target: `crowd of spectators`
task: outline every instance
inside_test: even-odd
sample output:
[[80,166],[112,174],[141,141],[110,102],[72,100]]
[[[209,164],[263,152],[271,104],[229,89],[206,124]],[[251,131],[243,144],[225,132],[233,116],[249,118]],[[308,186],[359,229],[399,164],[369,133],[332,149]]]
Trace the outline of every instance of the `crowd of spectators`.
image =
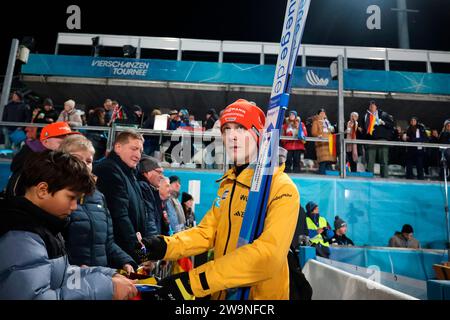
[[[330,146],[331,137],[335,135],[343,134],[347,140],[355,139],[450,144],[450,119],[445,121],[442,128],[431,128],[420,122],[417,117],[411,117],[407,127],[402,128],[396,122],[393,116],[380,108],[375,101],[369,101],[366,113],[361,116],[356,112],[351,112],[344,131],[339,134],[337,126],[330,121],[325,108],[320,108],[316,114],[309,116],[304,122],[296,110],[288,110],[281,132],[281,145],[287,150],[286,165],[286,172],[298,173],[305,171],[325,174],[329,171],[337,170],[337,162],[341,160]],[[96,127],[117,125],[145,129],[154,129],[156,117],[165,116],[167,122],[165,129],[173,131],[209,132],[218,133],[219,123],[219,115],[214,108],[208,110],[203,121],[199,121],[188,109],[184,108],[170,110],[164,115],[162,110],[156,108],[147,113],[139,105],[125,106],[114,100],[106,99],[101,106],[79,110],[74,100],[70,99],[65,102],[62,110],[58,112],[50,98],[45,99],[42,104],[32,110],[23,100],[22,92],[15,91],[3,114],[3,121],[42,123],[66,122],[70,127],[96,126]],[[387,179],[394,166],[396,176],[404,176],[408,179],[416,179],[423,180],[427,177],[443,177],[443,170],[441,164],[441,151],[436,148],[392,146],[382,145],[367,145],[347,143],[345,161],[348,172],[367,172],[378,175],[375,164],[379,164],[379,175]],[[193,138],[184,136],[180,138],[145,134],[144,139],[144,150],[147,155],[154,156],[172,166],[193,164],[194,169],[200,163],[205,169],[223,168],[223,152],[219,142],[212,138],[204,138],[200,144]],[[38,136],[37,128],[2,127],[2,137],[4,147],[17,151],[30,136]],[[94,161],[98,161],[107,155],[107,132],[90,130],[81,130],[92,143],[96,151]],[[306,142],[307,136],[323,138],[324,142]],[[198,152],[200,156],[200,161],[194,160]],[[181,142],[182,148],[176,148]]]

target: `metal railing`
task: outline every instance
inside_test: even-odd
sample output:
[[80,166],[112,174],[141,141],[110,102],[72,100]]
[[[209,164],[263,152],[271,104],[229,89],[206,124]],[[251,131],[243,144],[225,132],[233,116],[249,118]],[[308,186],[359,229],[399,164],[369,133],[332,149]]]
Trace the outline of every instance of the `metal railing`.
[[[137,48],[136,58],[141,58],[141,49],[177,51],[177,60],[182,60],[184,51],[197,52],[206,52],[217,53],[219,63],[223,62],[224,54],[231,53],[252,54],[259,55],[260,64],[265,64],[265,55],[278,55],[279,43],[259,42],[231,41],[159,37],[151,37],[74,33],[58,33],[54,54],[58,54],[60,45],[69,45],[92,46],[92,38],[99,37],[98,45],[108,47],[122,47],[126,45],[131,45]],[[385,70],[390,71],[390,61],[417,62],[422,62],[426,64],[427,73],[432,73],[432,63],[450,63],[450,52],[439,51],[371,47],[337,46],[303,44],[299,53],[301,57],[301,65],[305,68],[308,57],[335,58],[339,55],[344,56],[344,68],[348,69],[348,59],[359,59],[377,61],[384,61]]]
[[[159,136],[159,147],[162,147],[164,137],[170,137],[172,143],[184,138],[188,138],[193,139],[193,143],[199,145],[203,148],[203,143],[215,140],[220,143],[223,143],[221,134],[216,131],[208,131],[196,130],[192,131],[184,130],[159,130],[135,128],[117,125],[112,127],[90,126],[73,127],[74,130],[83,131],[98,131],[106,133],[107,143],[107,150],[112,150],[114,139],[117,133],[131,128],[145,136]],[[342,139],[344,151],[348,144],[369,145],[373,145],[395,147],[420,147],[429,149],[432,148],[445,149],[450,148],[450,145],[444,144],[417,142],[413,142],[374,140]],[[0,122],[0,127],[6,127],[10,126],[17,127],[43,127],[47,124],[15,122]],[[341,166],[342,161],[346,161],[346,157],[345,153],[340,157],[338,152],[337,162],[337,166],[341,178],[347,177],[345,166]],[[305,142],[323,142],[328,143],[329,139],[316,137],[306,137]],[[289,141],[296,141],[300,139],[290,136],[280,136],[280,140]],[[226,168],[226,152],[223,152],[223,157],[224,171]],[[205,168],[202,160],[201,168]]]

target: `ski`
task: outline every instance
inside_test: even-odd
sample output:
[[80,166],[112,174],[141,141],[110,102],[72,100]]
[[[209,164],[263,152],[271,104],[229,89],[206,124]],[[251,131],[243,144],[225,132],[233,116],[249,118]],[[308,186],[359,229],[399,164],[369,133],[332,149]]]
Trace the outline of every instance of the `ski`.
[[[293,73],[299,51],[300,43],[305,26],[306,19],[310,4],[310,0],[288,0],[280,43],[280,50],[278,55],[271,95],[266,118],[266,122],[259,150],[258,159],[252,180],[250,191],[240,232],[237,247],[252,243],[262,233],[265,218],[273,171],[278,164],[278,153],[279,135],[284,119],[284,114],[288,105]],[[249,287],[228,289],[227,300],[247,300],[249,296]]]

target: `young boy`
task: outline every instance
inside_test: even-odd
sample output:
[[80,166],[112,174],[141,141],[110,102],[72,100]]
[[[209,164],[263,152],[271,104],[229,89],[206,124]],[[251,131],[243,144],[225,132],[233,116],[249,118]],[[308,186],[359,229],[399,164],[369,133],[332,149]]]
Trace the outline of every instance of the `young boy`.
[[298,190],[292,181],[283,171],[283,167],[277,168],[274,173],[268,201],[267,213],[262,234],[250,244],[237,248],[237,243],[245,211],[259,145],[260,133],[264,126],[265,116],[261,109],[246,100],[239,99],[225,109],[221,117],[221,131],[228,157],[232,160],[233,166],[219,181],[220,185],[215,201],[198,226],[176,234],[171,237],[155,237],[143,239],[143,243],[146,247],[149,260],[157,259],[174,260],[200,254],[214,248],[214,260],[191,270],[164,279],[159,283],[163,287],[158,293],[161,299],[187,298],[186,292],[197,297],[211,295],[212,299],[226,299],[227,289],[241,287],[251,287],[249,299],[289,299],[289,273],[287,256],[296,226],[300,202]]
[[64,243],[60,232],[65,226],[72,211],[76,209],[78,200],[82,195],[92,193],[95,185],[93,178],[85,164],[74,156],[59,152],[46,151],[35,155],[32,160],[26,161],[22,177],[26,196],[13,198],[0,204],[3,209],[0,231],[0,299],[42,299],[55,300],[78,299],[124,299],[134,297],[137,293],[132,281],[117,274],[115,270],[101,267],[83,268],[69,265]]

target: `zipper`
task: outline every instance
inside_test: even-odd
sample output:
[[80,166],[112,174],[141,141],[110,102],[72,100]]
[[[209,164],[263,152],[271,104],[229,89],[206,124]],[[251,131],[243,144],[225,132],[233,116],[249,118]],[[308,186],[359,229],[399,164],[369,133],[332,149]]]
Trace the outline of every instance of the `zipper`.
[[227,250],[228,245],[231,234],[231,209],[233,197],[236,185],[236,180],[234,180],[232,189],[230,197],[229,207],[228,218],[229,222],[229,226],[227,238],[224,250],[223,255],[225,255]]

